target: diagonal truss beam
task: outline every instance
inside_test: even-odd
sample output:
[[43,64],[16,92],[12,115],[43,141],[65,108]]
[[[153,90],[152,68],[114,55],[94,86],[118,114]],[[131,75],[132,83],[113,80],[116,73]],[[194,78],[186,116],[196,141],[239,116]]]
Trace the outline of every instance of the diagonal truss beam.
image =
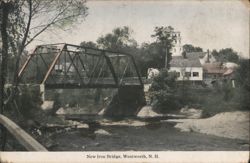
[[[75,69],[77,73],[80,80],[81,84],[85,84],[84,83],[82,80],[80,72],[79,73],[78,68],[75,64],[74,61],[76,57],[76,55],[74,55],[73,59],[70,54],[70,52],[68,52],[69,60],[70,58],[71,62]],[[71,67],[71,66],[70,65],[70,67]]]
[[18,78],[19,80],[22,76],[24,71],[31,60],[32,58],[35,54],[35,53],[40,46],[36,46],[36,47],[33,51],[29,56],[20,70],[18,74]]
[[42,84],[46,84],[45,83],[52,71],[57,61],[61,55],[63,51],[63,50],[67,48],[66,44],[63,44],[63,46],[60,51],[55,58],[49,68],[49,69],[46,74],[42,82]]

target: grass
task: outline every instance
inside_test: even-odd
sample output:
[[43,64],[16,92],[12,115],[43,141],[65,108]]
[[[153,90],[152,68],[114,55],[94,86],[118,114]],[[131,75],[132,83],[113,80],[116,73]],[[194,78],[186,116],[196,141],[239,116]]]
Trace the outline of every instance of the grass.
[[192,104],[198,106],[205,112],[212,116],[218,113],[223,112],[228,112],[242,110],[243,110],[247,109],[242,107],[242,100],[241,100],[243,95],[240,89],[238,88],[232,88],[228,94],[227,98],[225,92],[212,88],[208,90],[208,89],[205,90],[201,88],[202,89],[190,89],[188,95],[192,100]]

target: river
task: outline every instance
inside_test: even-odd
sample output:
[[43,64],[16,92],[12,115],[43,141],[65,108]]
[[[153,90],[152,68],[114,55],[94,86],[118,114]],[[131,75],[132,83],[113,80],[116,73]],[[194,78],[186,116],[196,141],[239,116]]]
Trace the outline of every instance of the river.
[[[192,132],[180,132],[178,129],[174,128],[175,123],[164,122],[156,120],[147,123],[147,125],[133,125],[136,124],[142,124],[146,121],[134,119],[127,119],[124,121],[116,121],[115,124],[109,123],[111,125],[100,123],[89,123],[91,128],[81,128],[79,129],[75,128],[61,131],[60,133],[54,133],[51,137],[54,145],[48,149],[52,151],[249,151],[249,142],[241,140],[224,138],[215,136]],[[100,134],[95,131],[100,131],[105,132]]]

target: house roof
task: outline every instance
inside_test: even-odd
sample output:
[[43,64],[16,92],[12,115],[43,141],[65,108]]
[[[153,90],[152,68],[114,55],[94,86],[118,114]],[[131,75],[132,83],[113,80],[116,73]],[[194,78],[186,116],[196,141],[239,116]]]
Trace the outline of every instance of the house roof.
[[230,68],[226,70],[223,75],[225,76],[232,75],[234,72],[234,70]]
[[200,52],[196,53],[196,52],[194,53],[187,53],[186,56],[188,57],[184,58],[183,56],[173,56],[171,61],[170,62],[170,66],[173,67],[202,67],[202,66],[199,59],[201,57],[199,56],[206,55],[202,53],[204,52]]
[[206,57],[204,56],[208,53],[206,52],[189,52],[185,55],[187,55],[187,57],[192,58],[201,58]]
[[216,62],[214,63],[205,63],[203,66],[204,72],[208,73],[217,74],[224,74],[227,70],[228,69],[224,68],[221,62]]

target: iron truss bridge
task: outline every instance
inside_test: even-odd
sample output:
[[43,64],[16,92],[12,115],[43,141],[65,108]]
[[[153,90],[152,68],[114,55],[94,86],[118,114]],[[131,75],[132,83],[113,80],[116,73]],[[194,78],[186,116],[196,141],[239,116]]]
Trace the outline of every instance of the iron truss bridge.
[[35,84],[44,85],[48,89],[63,89],[86,88],[109,88],[132,87],[143,87],[143,82],[134,59],[130,54],[128,54],[80,46],[69,44],[62,43],[58,44],[38,45],[29,56],[21,67],[18,76],[20,84]]

